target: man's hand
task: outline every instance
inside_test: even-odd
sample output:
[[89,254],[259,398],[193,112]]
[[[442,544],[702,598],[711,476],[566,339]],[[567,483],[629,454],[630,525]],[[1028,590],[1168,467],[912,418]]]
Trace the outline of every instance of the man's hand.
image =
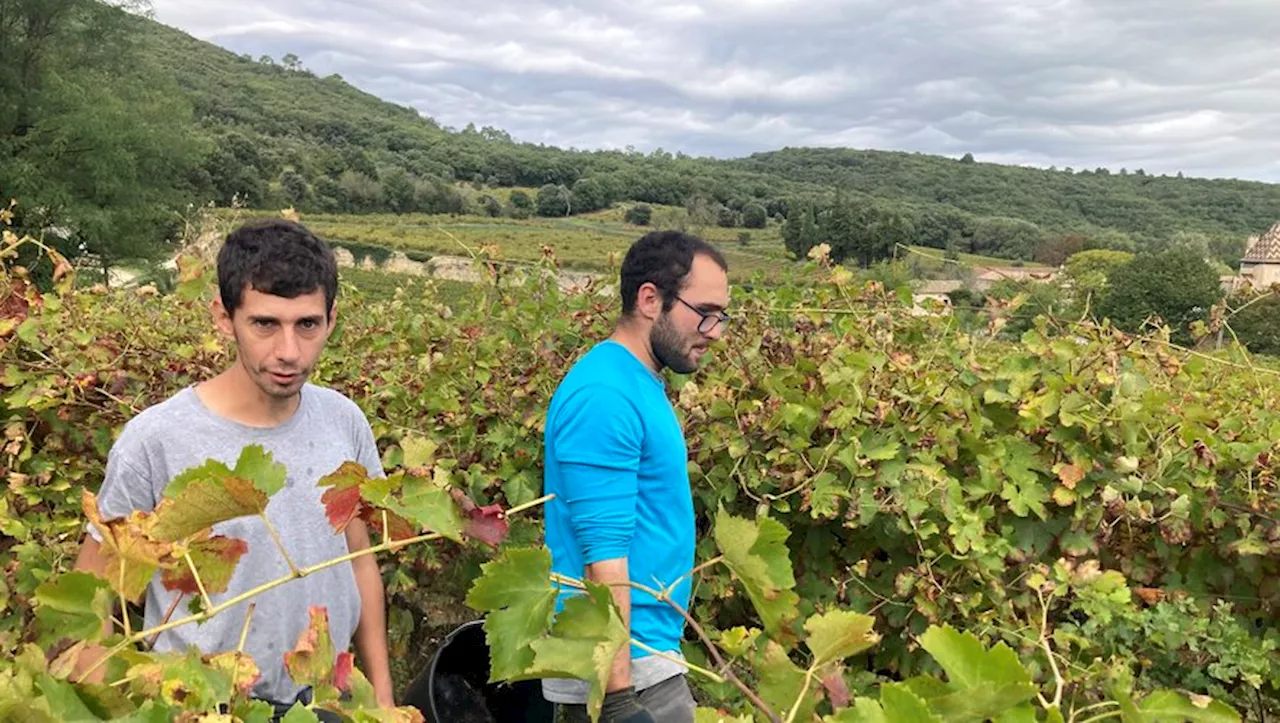
[[628,687],[606,694],[601,711],[600,723],[655,723],[649,712],[641,703],[633,687]]
[[[626,557],[598,561],[586,566],[586,579],[609,586],[614,601],[620,614],[623,625],[630,634],[630,606],[631,594],[628,561]],[[631,644],[624,644],[617,651],[606,687],[606,692],[618,691],[631,686],[630,671],[631,653]]]

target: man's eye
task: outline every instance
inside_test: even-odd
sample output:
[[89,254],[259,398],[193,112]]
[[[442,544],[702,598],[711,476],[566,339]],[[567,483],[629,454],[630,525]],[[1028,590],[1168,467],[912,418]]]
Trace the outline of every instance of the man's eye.
[[305,330],[313,330],[319,328],[319,323],[314,320],[305,320],[300,323],[301,328]]

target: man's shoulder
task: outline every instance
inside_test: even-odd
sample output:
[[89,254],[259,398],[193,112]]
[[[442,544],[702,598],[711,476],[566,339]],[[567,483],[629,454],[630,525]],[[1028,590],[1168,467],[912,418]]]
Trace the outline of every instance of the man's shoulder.
[[338,390],[308,382],[304,387],[307,393],[311,395],[317,407],[325,412],[354,416],[364,419],[364,412],[354,401]]
[[141,442],[156,436],[172,432],[180,421],[191,413],[194,394],[193,387],[185,387],[162,401],[141,410],[123,425],[117,444],[124,442]]

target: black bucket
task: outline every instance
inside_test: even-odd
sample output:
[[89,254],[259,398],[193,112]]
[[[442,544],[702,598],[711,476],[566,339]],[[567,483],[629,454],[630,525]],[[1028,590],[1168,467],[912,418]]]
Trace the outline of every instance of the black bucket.
[[489,652],[481,620],[464,623],[448,635],[433,655],[428,665],[409,686],[402,703],[419,709],[428,723],[501,723],[527,721],[531,723],[554,723],[554,705],[543,698],[539,680],[489,684]]

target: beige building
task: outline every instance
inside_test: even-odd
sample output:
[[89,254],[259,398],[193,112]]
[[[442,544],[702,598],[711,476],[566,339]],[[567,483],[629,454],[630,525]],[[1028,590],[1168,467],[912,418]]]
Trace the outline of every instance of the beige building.
[[1241,261],[1239,274],[1241,283],[1247,282],[1255,289],[1264,289],[1280,282],[1280,223],[1276,223],[1273,227],[1260,237],[1251,237],[1249,247]]

